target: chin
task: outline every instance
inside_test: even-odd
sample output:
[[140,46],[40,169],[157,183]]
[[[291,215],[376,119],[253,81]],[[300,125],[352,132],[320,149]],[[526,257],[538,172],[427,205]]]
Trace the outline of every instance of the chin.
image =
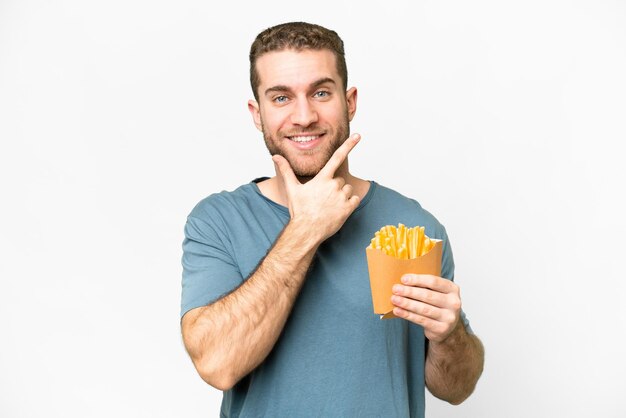
[[308,163],[303,164],[293,160],[289,158],[286,158],[290,164],[295,175],[299,177],[313,177],[317,175],[325,165],[328,160],[322,161],[308,161]]
[[314,177],[320,172],[321,168],[309,168],[305,169],[301,168],[293,168],[294,173],[297,177],[306,178],[310,178]]

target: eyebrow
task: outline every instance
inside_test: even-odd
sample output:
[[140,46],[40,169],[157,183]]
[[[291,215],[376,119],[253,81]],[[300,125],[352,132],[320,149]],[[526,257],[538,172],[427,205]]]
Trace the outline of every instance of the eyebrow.
[[[267,88],[264,93],[266,95],[273,92],[287,92],[292,91],[290,87],[283,85],[278,85]],[[327,83],[336,84],[336,82],[332,78],[328,77],[324,77],[315,81],[315,82],[311,83],[310,88],[316,88],[322,85]]]

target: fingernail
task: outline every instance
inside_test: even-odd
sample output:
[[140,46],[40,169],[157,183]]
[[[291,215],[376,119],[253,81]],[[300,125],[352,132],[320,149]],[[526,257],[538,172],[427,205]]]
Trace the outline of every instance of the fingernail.
[[393,286],[393,292],[396,293],[400,293],[402,289],[402,286],[397,284]]
[[406,284],[407,283],[409,283],[409,277],[405,275],[406,276],[402,276],[401,281]]
[[356,133],[354,135],[353,133],[353,138],[358,141],[358,140],[362,139],[361,138],[360,134]]

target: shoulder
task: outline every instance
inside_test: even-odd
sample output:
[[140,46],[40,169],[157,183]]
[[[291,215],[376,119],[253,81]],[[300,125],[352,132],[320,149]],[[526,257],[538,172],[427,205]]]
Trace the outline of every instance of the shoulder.
[[211,219],[217,216],[224,215],[226,216],[233,211],[238,211],[253,204],[256,193],[254,189],[255,186],[251,183],[247,183],[231,191],[224,190],[220,192],[214,193],[200,200],[193,208],[189,214],[189,217],[200,219]]

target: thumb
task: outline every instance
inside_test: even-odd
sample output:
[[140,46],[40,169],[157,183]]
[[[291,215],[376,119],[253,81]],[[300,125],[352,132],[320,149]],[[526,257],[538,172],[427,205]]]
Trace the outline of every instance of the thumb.
[[279,155],[273,155],[272,159],[274,163],[277,176],[282,178],[286,188],[289,188],[294,186],[300,184],[291,167],[289,163],[283,156]]

